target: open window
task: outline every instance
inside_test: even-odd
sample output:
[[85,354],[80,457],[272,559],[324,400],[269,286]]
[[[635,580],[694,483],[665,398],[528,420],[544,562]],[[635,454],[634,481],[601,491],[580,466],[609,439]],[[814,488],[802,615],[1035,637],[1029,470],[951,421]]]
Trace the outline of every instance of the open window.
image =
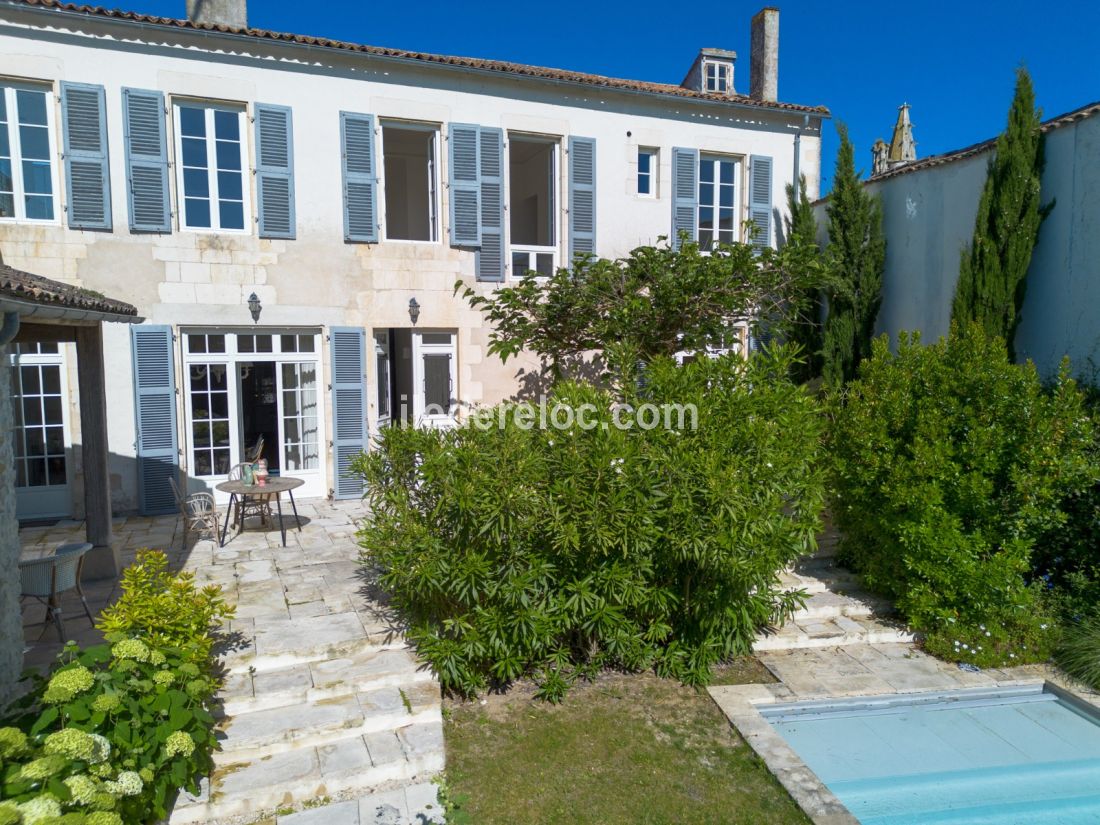
[[558,141],[513,135],[509,138],[509,199],[511,264],[513,277],[520,277],[533,270],[541,276],[552,276],[556,265],[557,237],[557,195],[556,190]]
[[385,191],[385,233],[388,240],[431,241],[437,240],[436,199],[436,129],[407,124],[383,124],[382,131]]

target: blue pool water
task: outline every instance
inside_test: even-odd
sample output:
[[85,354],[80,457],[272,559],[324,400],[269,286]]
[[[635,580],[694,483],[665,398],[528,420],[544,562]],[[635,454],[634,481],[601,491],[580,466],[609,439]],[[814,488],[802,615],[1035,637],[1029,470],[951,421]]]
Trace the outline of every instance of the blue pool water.
[[863,825],[1069,825],[1100,824],[1100,717],[1094,708],[1053,687],[1040,685],[992,690],[969,690],[918,696],[902,696],[778,705],[762,710],[763,715]]

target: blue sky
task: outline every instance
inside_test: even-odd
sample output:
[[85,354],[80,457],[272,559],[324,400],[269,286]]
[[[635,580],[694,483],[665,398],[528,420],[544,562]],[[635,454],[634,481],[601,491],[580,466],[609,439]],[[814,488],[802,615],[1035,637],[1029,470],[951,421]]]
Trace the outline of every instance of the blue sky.
[[[858,165],[869,169],[871,144],[878,137],[889,138],[899,104],[910,102],[920,157],[955,149],[991,137],[1003,128],[1017,66],[1023,63],[1031,71],[1044,117],[1050,117],[1100,99],[1100,3],[1060,0],[975,2],[786,0],[781,2],[779,94],[781,101],[825,105],[850,128]],[[675,3],[644,1],[555,0],[540,14],[532,0],[419,0],[415,2],[303,2],[299,0],[253,0],[248,8],[251,26],[415,50],[500,59],[661,82],[679,83],[700,46],[731,48],[739,53],[735,81],[738,92],[748,92],[749,19],[765,2]],[[115,0],[125,9],[169,16],[183,16],[184,0]],[[827,127],[822,170],[828,186],[838,140],[831,124]]]

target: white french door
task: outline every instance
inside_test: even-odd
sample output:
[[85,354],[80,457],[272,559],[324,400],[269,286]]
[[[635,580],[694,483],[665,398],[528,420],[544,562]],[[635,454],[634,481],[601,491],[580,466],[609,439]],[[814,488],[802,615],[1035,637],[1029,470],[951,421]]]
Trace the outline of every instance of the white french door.
[[192,489],[203,488],[213,491],[220,502],[229,498],[214,488],[227,477],[231,468],[249,458],[261,440],[271,473],[303,479],[304,485],[295,493],[301,497],[322,497],[326,495],[322,401],[320,331],[258,328],[246,331],[222,330],[183,331],[183,358],[186,381],[185,417],[186,471]]
[[54,343],[17,344],[11,358],[11,400],[14,416],[14,426],[11,434],[16,478],[16,515],[19,520],[66,518],[72,515],[71,469],[68,455],[71,447],[68,411],[68,393],[65,356],[61,345]]

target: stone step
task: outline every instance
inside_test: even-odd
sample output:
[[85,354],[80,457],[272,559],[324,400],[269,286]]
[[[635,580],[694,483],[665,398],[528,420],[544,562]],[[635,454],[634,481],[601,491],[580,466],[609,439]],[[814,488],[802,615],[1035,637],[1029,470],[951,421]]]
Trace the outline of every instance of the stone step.
[[256,620],[254,631],[239,634],[239,638],[230,641],[230,648],[220,656],[227,673],[233,674],[279,670],[293,666],[332,659],[352,657],[378,650],[403,647],[405,643],[399,629],[391,627],[382,621],[367,621],[354,611],[301,618],[269,617]]
[[301,664],[275,670],[231,674],[221,694],[223,701],[222,716],[233,717],[245,713],[335,699],[379,688],[431,682],[434,678],[430,669],[419,665],[410,649],[402,647],[374,648],[345,657]]
[[278,816],[276,820],[277,825],[430,825],[444,825],[445,813],[438,799],[438,786],[428,781],[391,790],[379,791],[355,799],[309,808],[296,812]]
[[811,648],[843,646],[858,644],[906,644],[915,641],[915,634],[902,626],[890,624],[871,618],[855,618],[840,616],[830,620],[791,621],[774,633],[758,635],[753,650],[759,652]]
[[826,590],[821,592],[811,594],[806,600],[804,607],[795,612],[791,618],[796,622],[804,622],[828,620],[843,616],[851,618],[866,617],[890,612],[890,605],[865,593],[848,595]]
[[361,797],[399,785],[428,780],[445,767],[441,722],[437,721],[412,724],[397,729],[356,736],[316,747],[306,747],[249,760],[241,760],[218,768],[211,780],[204,780],[202,793],[197,797],[181,795],[169,820],[172,825],[185,825],[189,823],[252,822],[268,819],[277,811],[297,807],[323,799]]
[[221,749],[214,757],[216,765],[223,766],[294,750],[299,750],[413,724],[441,720],[439,687],[432,681],[398,686],[389,686],[327,700],[246,712],[226,719],[219,725]]

